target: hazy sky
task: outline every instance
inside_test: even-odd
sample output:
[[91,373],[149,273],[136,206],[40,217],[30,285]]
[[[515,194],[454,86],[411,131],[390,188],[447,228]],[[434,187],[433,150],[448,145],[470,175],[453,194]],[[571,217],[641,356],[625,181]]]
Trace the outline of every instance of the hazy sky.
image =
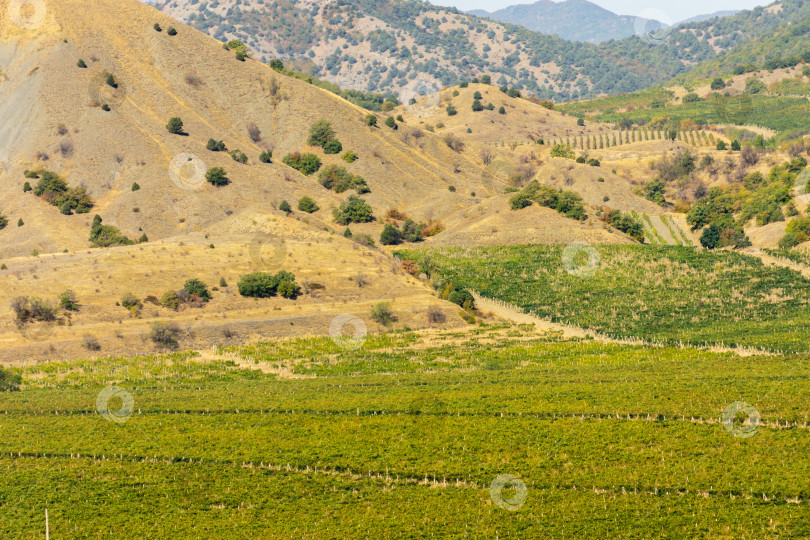
[[[769,5],[772,0],[634,0],[590,0],[590,1],[618,14],[627,15],[641,15],[645,10],[662,13],[671,20],[662,22],[677,22],[694,16],[718,11],[750,9],[759,5]],[[488,11],[494,11],[515,4],[531,4],[537,0],[429,0],[433,4],[454,6],[461,10],[484,9]],[[664,17],[649,17],[644,13],[645,18],[656,18],[660,20]]]

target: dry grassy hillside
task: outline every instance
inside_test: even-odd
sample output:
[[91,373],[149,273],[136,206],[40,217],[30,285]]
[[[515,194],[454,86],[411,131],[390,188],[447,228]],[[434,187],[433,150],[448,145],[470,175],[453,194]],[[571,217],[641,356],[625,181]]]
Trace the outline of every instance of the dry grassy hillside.
[[[544,173],[558,161],[547,158],[547,146],[508,144],[523,135],[535,136],[547,128],[575,130],[574,120],[524,100],[510,99],[491,86],[480,89],[510,108],[508,114],[461,112],[455,121],[475,122],[469,134],[460,123],[429,131],[421,112],[410,106],[396,129],[385,126],[383,114],[376,128],[365,123],[368,112],[303,81],[287,77],[254,60],[240,61],[217,41],[135,0],[99,0],[90,4],[63,0],[29,5],[18,16],[0,18],[0,74],[0,211],[9,221],[0,234],[1,285],[0,340],[9,359],[31,359],[41,353],[64,358],[83,354],[85,335],[100,340],[102,354],[155,349],[145,336],[154,321],[178,321],[184,329],[183,346],[201,346],[273,333],[325,333],[335,312],[368,313],[374,303],[400,296],[393,306],[400,326],[419,327],[436,323],[426,316],[431,305],[443,306],[445,324],[459,324],[454,306],[430,298],[430,288],[405,275],[385,250],[364,248],[342,236],[345,226],[334,223],[331,212],[353,192],[339,194],[321,187],[316,174],[306,177],[281,162],[284,155],[298,151],[315,153],[324,164],[338,164],[365,179],[371,191],[363,196],[375,210],[376,222],[351,225],[352,232],[378,238],[391,208],[417,220],[442,222],[446,230],[427,241],[429,245],[574,242],[627,243],[628,238],[595,220],[581,223],[544,208],[510,211],[506,189],[514,171],[531,164]],[[266,269],[252,246],[285,241],[285,256],[267,271],[290,270],[305,287],[298,300],[246,300],[234,290],[240,274]],[[68,215],[23,188],[26,170],[56,172],[72,187],[84,187],[96,205],[88,213]],[[81,309],[46,328],[17,328],[9,300],[21,296],[38,296],[53,302],[67,288],[76,292]],[[223,277],[227,283],[205,307],[173,311],[153,303],[166,290],[178,290],[188,278],[200,278],[213,288]],[[306,143],[311,124],[322,118],[331,122],[344,148],[360,155],[351,165]],[[90,249],[88,237],[95,213],[135,241],[145,234],[150,241],[131,246]],[[641,204],[619,177],[611,176],[605,185],[631,208]],[[247,154],[246,165],[205,147],[211,137]],[[137,318],[115,303],[128,292],[147,302]],[[210,167],[224,167],[231,184],[218,188],[201,179]],[[297,210],[297,201],[304,195],[312,197],[321,209],[311,215]],[[172,116],[183,119],[183,134],[170,133],[166,126]],[[576,165],[577,182],[592,182],[590,167]],[[273,150],[273,163],[260,163],[259,153]],[[463,147],[446,143],[448,133],[463,139]],[[277,208],[283,199],[294,207],[289,216]],[[589,205],[599,200],[583,190]],[[0,12],[8,13],[8,2],[1,0]],[[117,86],[106,83],[111,74]]]

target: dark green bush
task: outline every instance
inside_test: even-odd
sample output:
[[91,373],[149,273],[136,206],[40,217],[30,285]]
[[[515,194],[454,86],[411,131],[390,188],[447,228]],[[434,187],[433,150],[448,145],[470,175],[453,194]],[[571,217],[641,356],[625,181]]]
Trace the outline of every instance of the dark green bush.
[[386,118],[385,124],[390,128],[396,130],[398,127],[396,123],[394,117],[390,116]]
[[245,164],[248,162],[248,158],[246,154],[239,149],[235,149],[231,151],[230,150],[229,154],[233,160],[243,164]]
[[183,134],[183,121],[178,117],[171,117],[168,122],[166,128],[169,133],[176,134]]
[[186,281],[184,285],[184,290],[188,292],[191,297],[196,297],[205,302],[209,301],[211,297],[206,284],[198,279],[194,278]]
[[316,212],[319,208],[318,206],[312,198],[307,196],[305,196],[298,200],[298,210],[308,213],[312,213]]
[[371,311],[371,318],[379,324],[386,326],[390,325],[397,320],[392,311],[390,303],[386,302],[381,302],[374,306]]
[[370,191],[364,179],[358,175],[354,175],[341,166],[330,164],[325,167],[319,174],[319,181],[323,187],[334,190],[335,192],[340,193],[352,189],[356,190],[358,194],[368,193]]
[[218,141],[212,138],[210,138],[207,143],[206,148],[211,151],[227,151],[227,148],[223,141]]
[[316,155],[309,153],[302,154],[297,152],[295,152],[284,157],[282,161],[287,165],[297,170],[305,175],[310,175],[317,171],[321,165],[321,161]]
[[177,32],[175,28],[173,27],[169,27],[167,30],[167,34],[171,36],[173,36],[177,35]]
[[119,231],[116,227],[107,225],[102,225],[102,219],[98,214],[94,218],[89,239],[92,247],[107,247],[125,245],[131,245],[134,243]]
[[227,185],[231,182],[228,178],[224,169],[220,167],[214,167],[209,169],[206,173],[205,177],[208,182],[215,186],[223,186]]
[[372,209],[363,199],[355,196],[350,196],[348,200],[342,203],[340,207],[334,210],[333,215],[335,222],[342,225],[347,225],[351,223],[358,223],[369,222],[373,220]]
[[274,275],[264,272],[256,272],[244,275],[240,279],[237,285],[237,288],[240,294],[245,297],[264,298],[275,296],[277,293],[287,298],[294,298],[300,293],[300,289],[296,283],[294,275],[285,271],[281,271]]
[[261,163],[272,163],[272,151],[270,150],[266,150],[262,152],[261,151],[259,158]]
[[282,200],[279,206],[279,210],[284,212],[288,214],[292,213],[292,209],[291,206],[288,201],[284,200]]
[[22,376],[14,373],[0,366],[0,391],[5,392],[19,391],[19,387],[22,382]]
[[380,239],[380,243],[383,245],[399,245],[402,241],[402,236],[400,230],[390,224],[386,224],[381,234]]
[[308,145],[323,147],[329,142],[335,139],[335,132],[330,122],[323,119],[321,119],[312,124],[309,132]]
[[323,147],[325,154],[337,154],[341,152],[343,148],[341,142],[336,140],[333,140],[326,143]]

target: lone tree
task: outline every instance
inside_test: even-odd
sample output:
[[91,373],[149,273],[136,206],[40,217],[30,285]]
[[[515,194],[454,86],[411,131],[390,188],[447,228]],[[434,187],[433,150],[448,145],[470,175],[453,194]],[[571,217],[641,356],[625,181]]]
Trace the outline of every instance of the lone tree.
[[178,117],[171,117],[166,127],[168,132],[174,134],[183,134],[183,121]]
[[334,139],[336,134],[330,122],[322,119],[314,123],[310,128],[309,135],[308,144],[322,147]]
[[380,239],[380,243],[383,245],[399,245],[402,241],[402,236],[400,231],[396,228],[390,224],[386,224],[381,234]]
[[209,169],[208,170],[205,176],[206,180],[215,186],[224,186],[230,183],[230,181],[228,178],[224,169],[220,167],[214,167]]

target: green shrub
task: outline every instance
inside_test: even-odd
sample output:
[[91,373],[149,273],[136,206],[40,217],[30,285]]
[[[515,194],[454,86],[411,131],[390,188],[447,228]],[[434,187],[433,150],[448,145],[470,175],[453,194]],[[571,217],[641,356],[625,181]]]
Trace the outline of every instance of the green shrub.
[[279,206],[279,210],[284,212],[289,215],[292,211],[291,205],[290,205],[288,201],[284,200],[282,200]]
[[323,119],[321,119],[312,124],[309,133],[308,144],[314,146],[323,147],[329,142],[335,139],[336,134],[330,122]]
[[727,146],[725,142],[721,140],[719,140],[716,145],[716,149],[722,151],[727,150]]
[[20,227],[24,225],[22,218],[19,218],[18,221],[17,226]]
[[286,298],[294,298],[300,293],[300,289],[295,280],[295,275],[285,271],[281,271],[274,275],[264,272],[256,272],[244,275],[240,279],[237,285],[237,288],[240,294],[245,297],[262,298],[272,297],[278,293]]
[[166,128],[169,133],[176,134],[183,134],[183,121],[178,117],[171,117],[168,122]]
[[224,49],[234,51],[235,53],[235,57],[240,61],[244,61],[248,57],[250,57],[250,52],[248,47],[238,40],[232,40],[222,45]]
[[704,230],[700,238],[700,242],[702,246],[708,249],[714,249],[719,246],[720,240],[720,229],[716,224],[712,224]]
[[400,230],[390,224],[386,224],[381,234],[380,239],[380,243],[383,245],[399,245],[402,241],[402,236]]
[[351,223],[358,223],[369,222],[373,220],[372,209],[363,199],[355,196],[350,196],[348,200],[342,203],[340,207],[335,209],[333,213],[334,221],[339,224],[343,225],[347,225]]
[[205,302],[207,302],[212,298],[206,284],[200,280],[195,278],[193,278],[186,281],[184,285],[184,289],[191,297],[195,297]]
[[726,87],[725,81],[720,77],[716,77],[711,83],[710,86],[711,90],[718,90],[722,89]]
[[390,128],[396,130],[398,127],[396,123],[394,118],[392,116],[388,116],[386,119],[385,124]]
[[585,123],[584,118],[578,118],[577,121],[577,126],[585,126]]
[[67,290],[59,296],[60,305],[64,310],[71,311],[77,311],[79,307],[75,293],[71,290]]
[[366,114],[365,121],[366,125],[372,127],[376,127],[377,125],[378,120],[377,116],[372,114],[368,114],[367,116]]
[[479,112],[484,110],[484,106],[482,104],[480,100],[476,99],[473,102],[472,106],[472,110],[475,112]]
[[273,70],[278,71],[283,71],[284,69],[284,65],[282,61],[278,59],[272,59],[269,64],[269,65]]
[[259,158],[261,163],[272,163],[272,151],[270,150],[266,150],[262,152],[261,151]]
[[510,207],[514,210],[519,210],[531,205],[532,201],[542,206],[554,209],[569,218],[584,221],[587,217],[584,205],[581,196],[574,192],[568,191],[557,190],[548,186],[541,185],[535,179],[521,191],[510,198]]
[[419,242],[423,240],[423,224],[418,224],[410,218],[404,222],[402,229],[402,237],[405,241],[410,242]]
[[320,209],[312,198],[307,196],[305,196],[298,200],[298,208],[299,210],[310,214],[315,212]]
[[731,150],[734,151],[740,151],[741,149],[741,145],[739,141],[735,139],[731,141]]
[[49,301],[35,297],[29,297],[21,296],[13,299],[11,303],[12,310],[15,315],[15,321],[19,326],[34,321],[46,322],[55,321],[57,317],[57,309]]
[[162,30],[161,26],[157,23],[154,23],[153,27],[157,32],[161,32]]
[[404,122],[404,117],[403,119],[402,115],[397,115],[396,120],[396,121],[405,123]]
[[79,59],[77,62],[77,66],[82,69],[87,68],[87,66],[83,59]]
[[3,230],[8,224],[8,219],[5,215],[1,214],[0,215],[0,230]]
[[326,143],[323,147],[325,154],[331,155],[340,153],[343,149],[342,144],[338,140],[333,140]]
[[7,369],[0,366],[0,391],[7,392],[19,391],[19,387],[22,382],[22,378],[21,375],[13,373]]
[[129,310],[132,317],[138,317],[140,313],[143,306],[142,301],[135,296],[134,294],[130,293],[125,293],[121,298],[119,302],[121,306]]
[[116,227],[107,225],[102,225],[102,219],[98,214],[94,218],[89,239],[92,247],[108,247],[124,245],[131,245],[134,243],[119,231]]
[[29,181],[26,181],[24,184],[23,188],[23,192],[29,192],[33,190]]
[[206,148],[211,151],[227,151],[227,148],[223,141],[218,141],[212,138],[210,138],[207,143]]
[[505,115],[506,113],[505,107],[501,106],[498,110],[498,113],[502,115]]
[[167,34],[171,36],[175,36],[177,33],[176,29],[173,27],[169,27],[167,30]]
[[243,164],[245,164],[248,162],[248,158],[246,154],[239,149],[235,149],[231,151],[230,150],[229,154],[233,160]]
[[575,154],[573,150],[569,145],[565,144],[555,144],[551,150],[551,157],[558,157],[570,159],[575,159]]
[[352,189],[356,190],[358,194],[368,193],[370,191],[364,179],[358,175],[354,175],[341,166],[330,164],[325,167],[319,174],[319,181],[324,188],[334,190],[337,194]]
[[576,162],[581,164],[585,164],[586,162],[586,158],[583,156],[579,156],[576,158]]
[[133,182],[132,186],[131,187],[131,191],[137,191],[141,189],[140,185],[136,182]]
[[210,183],[215,186],[223,186],[227,185],[231,182],[228,178],[224,169],[220,167],[213,167],[208,169],[205,175],[206,180]]
[[467,81],[463,81],[459,83],[459,87],[462,88],[468,88],[469,84],[469,82]]
[[457,110],[455,106],[451,105],[449,105],[446,109],[448,116],[452,116],[456,115],[458,111]]
[[381,302],[374,306],[371,311],[371,318],[380,325],[388,326],[397,320],[392,311],[390,303],[386,302]]
[[297,152],[295,152],[284,157],[282,161],[287,165],[297,170],[305,175],[311,175],[319,169],[321,165],[321,161],[316,155],[309,153],[302,154]]
[[151,324],[150,337],[152,342],[161,347],[172,349],[178,348],[179,344],[178,340],[180,333],[180,327],[175,323],[158,321]]
[[473,99],[476,100],[481,100],[482,98],[482,94],[479,92],[481,91],[475,91],[473,95]]
[[114,75],[110,73],[108,73],[106,80],[106,84],[109,86],[113,88],[117,88],[118,84],[115,79]]
[[350,150],[343,155],[341,159],[348,163],[352,163],[358,159],[358,155],[354,152]]

